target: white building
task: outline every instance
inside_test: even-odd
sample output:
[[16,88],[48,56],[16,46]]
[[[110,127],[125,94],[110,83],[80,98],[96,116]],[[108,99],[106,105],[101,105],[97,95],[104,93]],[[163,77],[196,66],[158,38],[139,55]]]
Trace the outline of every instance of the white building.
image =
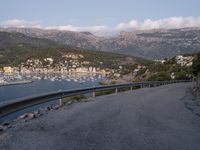
[[179,64],[182,66],[192,66],[193,62],[193,57],[191,56],[185,56],[185,57],[181,55],[178,55],[178,57],[177,55],[175,59],[178,65]]
[[54,62],[53,58],[45,58],[44,61],[48,61],[50,63],[48,64],[53,64],[53,60]]

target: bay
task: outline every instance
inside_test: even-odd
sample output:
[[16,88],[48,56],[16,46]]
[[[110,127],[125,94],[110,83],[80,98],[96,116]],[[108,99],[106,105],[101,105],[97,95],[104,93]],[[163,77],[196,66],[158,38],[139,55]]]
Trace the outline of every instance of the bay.
[[59,81],[53,81],[41,79],[42,80],[35,80],[34,82],[26,84],[13,85],[9,86],[1,86],[0,89],[0,102],[11,100],[17,98],[23,97],[40,94],[45,93],[62,90],[68,90],[80,88],[85,88],[89,87],[98,86],[100,80],[92,81],[86,81],[85,83],[81,83],[73,81],[67,81],[63,80]]
[[[65,80],[58,76],[59,80],[52,80],[52,78],[46,79],[43,78],[39,79],[34,79],[34,82],[26,84],[22,84],[6,86],[0,86],[0,103],[8,102],[8,101],[19,98],[23,98],[23,97],[36,95],[59,91],[62,90],[70,90],[74,89],[87,88],[96,86],[100,86],[99,82],[103,80],[103,78],[99,78],[98,76],[94,76],[90,77],[90,76],[82,78],[73,76],[70,80]],[[49,102],[35,106],[16,112],[4,117],[0,117],[0,122],[2,122],[6,120],[12,120],[21,115],[28,112],[32,112],[39,109],[39,108],[43,108],[50,105],[54,104],[58,104],[58,103],[57,99],[56,101]],[[32,76],[31,79],[33,79]],[[69,76],[68,79],[70,78]]]

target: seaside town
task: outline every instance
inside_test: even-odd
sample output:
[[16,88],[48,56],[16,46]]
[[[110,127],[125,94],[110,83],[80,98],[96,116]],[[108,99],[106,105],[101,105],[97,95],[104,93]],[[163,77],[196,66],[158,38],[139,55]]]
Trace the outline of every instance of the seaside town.
[[[121,66],[117,69],[94,67],[93,67],[89,61],[80,61],[81,58],[83,58],[83,55],[69,54],[64,56],[66,60],[58,63],[54,63],[54,59],[50,57],[42,60],[36,59],[28,59],[25,63],[21,63],[19,67],[3,66],[5,67],[0,68],[0,85],[10,84],[27,83],[33,82],[33,80],[48,79],[51,81],[59,81],[63,80],[79,82],[82,83],[90,80],[95,82],[96,76],[100,79],[101,78],[116,78],[114,79],[126,78],[129,80],[133,80],[137,75],[140,70],[145,70],[145,74],[148,74],[148,66],[143,65],[139,64],[131,71],[131,74],[123,75],[120,73],[124,66]],[[192,66],[193,56],[188,56],[178,55],[174,58],[177,65],[189,67]],[[155,64],[159,63],[163,64],[168,60],[154,60]],[[171,79],[176,79],[174,74],[172,71],[171,75]]]
[[[48,79],[51,81],[63,81],[61,80],[72,81],[82,83],[88,81],[94,81],[98,79],[107,78],[111,76],[111,75],[115,77],[120,77],[120,73],[119,73],[122,68],[120,65],[118,69],[116,69],[95,67],[93,66],[95,65],[88,61],[84,60],[84,56],[79,54],[67,54],[69,55],[64,55],[61,60],[57,61],[52,58],[53,57],[49,57],[42,59],[36,59],[32,58],[27,60],[16,67],[8,66],[3,66],[0,70],[0,85],[3,85],[19,83],[29,83],[35,81],[33,80]],[[104,62],[100,62],[101,65]]]

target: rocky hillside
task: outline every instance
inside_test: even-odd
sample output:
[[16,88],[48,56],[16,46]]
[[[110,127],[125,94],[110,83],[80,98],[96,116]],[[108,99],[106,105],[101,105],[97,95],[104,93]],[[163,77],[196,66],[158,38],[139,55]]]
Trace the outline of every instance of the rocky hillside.
[[[62,45],[57,42],[47,39],[28,36],[24,34],[16,32],[6,32],[2,31],[0,34],[0,67],[11,65],[12,66],[17,66],[24,63],[28,60],[41,60],[42,64],[46,64],[45,59],[50,58],[54,60],[53,66],[62,64],[62,66],[68,65],[72,62],[66,62],[69,57],[65,58],[66,55],[73,55],[73,57],[82,56],[76,60],[80,63],[79,61],[84,62],[86,66],[90,66],[94,67],[115,69],[122,65],[126,70],[126,68],[138,63],[149,63],[149,61],[131,56],[127,55],[108,52],[93,50],[86,50],[82,48],[71,47]],[[86,35],[90,36],[90,33],[80,33]]]
[[20,46],[18,47],[25,45],[29,45],[33,47],[41,48],[52,47],[56,47],[61,46],[61,45],[51,40],[47,39],[42,39],[38,38],[25,35],[26,34],[16,33],[0,32],[0,48],[1,50],[8,47],[13,46],[11,45]]
[[13,32],[17,32],[33,37],[44,38],[52,40],[61,44],[89,49],[94,49],[99,50],[116,52],[125,54],[129,54],[134,56],[151,59],[158,59],[168,57],[172,57],[178,54],[192,53],[195,52],[200,51],[200,28],[191,28],[163,30],[136,31],[134,32],[123,32],[119,35],[115,37],[111,37],[107,38],[103,37],[98,37],[88,32],[76,32],[68,31],[48,30],[36,29],[14,28],[0,28],[0,31]]
[[102,39],[102,38],[97,37],[92,34],[88,32],[82,32],[78,33],[78,32],[67,31],[49,30],[36,29],[22,28],[0,28],[0,31],[8,32],[13,33],[19,33],[23,34],[27,36],[34,37],[42,39],[49,39],[56,42],[60,44],[63,44],[69,46],[76,47],[80,47],[86,49],[95,49],[97,50],[102,49],[99,46]]

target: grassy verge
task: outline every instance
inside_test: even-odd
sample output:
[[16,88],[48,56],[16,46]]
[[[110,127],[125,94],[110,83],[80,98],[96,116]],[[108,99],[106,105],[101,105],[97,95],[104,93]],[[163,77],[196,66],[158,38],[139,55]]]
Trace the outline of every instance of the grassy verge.
[[[63,103],[66,104],[70,104],[74,102],[79,102],[84,101],[90,97],[88,96],[83,95],[85,94],[80,94],[82,95],[78,95],[69,97],[63,99]],[[95,96],[98,97],[98,96],[107,95],[115,93],[115,89],[112,90],[98,91],[95,92]],[[130,90],[130,87],[126,88],[120,88],[119,87],[118,92],[122,92]],[[134,87],[131,89],[135,90],[141,88],[139,87]]]
[[95,92],[95,96],[99,96],[106,95],[114,93],[114,90],[108,90],[104,91],[99,91]]
[[73,102],[78,101],[82,101],[88,98],[88,96],[87,98],[84,94],[80,94],[82,95],[78,95],[69,97],[63,99],[63,103],[66,104],[71,104]]

